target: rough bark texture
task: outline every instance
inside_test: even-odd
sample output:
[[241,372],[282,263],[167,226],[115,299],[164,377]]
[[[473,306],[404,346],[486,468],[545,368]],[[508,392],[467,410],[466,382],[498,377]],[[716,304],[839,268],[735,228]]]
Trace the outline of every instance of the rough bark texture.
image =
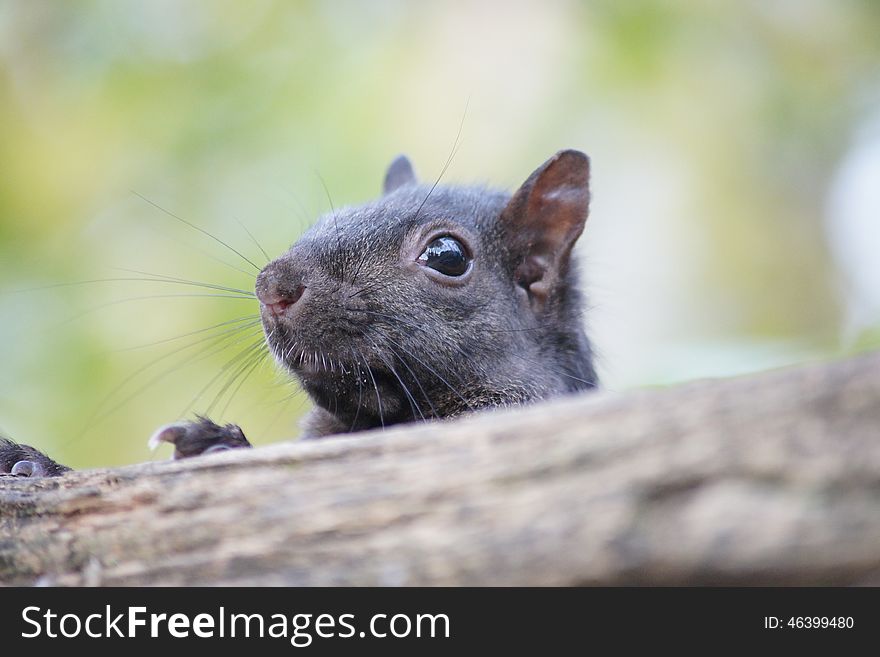
[[524,409],[485,414],[454,422],[414,426],[307,443],[290,443],[181,461],[72,473],[58,479],[31,480],[0,476],[0,582],[15,584],[196,585],[258,584],[313,585],[824,584],[880,583],[880,353],[842,362],[780,371],[741,379],[700,382],[663,390],[575,397]]

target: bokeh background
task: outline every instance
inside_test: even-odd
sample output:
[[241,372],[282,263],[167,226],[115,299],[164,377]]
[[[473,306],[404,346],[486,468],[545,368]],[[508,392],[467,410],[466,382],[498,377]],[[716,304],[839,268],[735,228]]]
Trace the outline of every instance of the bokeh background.
[[[155,426],[210,407],[216,419],[239,422],[257,444],[296,436],[296,420],[309,404],[268,362],[227,385],[244,361],[234,359],[258,334],[224,333],[257,312],[256,304],[212,289],[137,280],[88,280],[142,277],[133,270],[251,290],[253,269],[221,240],[258,265],[284,250],[313,219],[333,205],[354,204],[376,196],[386,164],[399,152],[408,153],[425,179],[438,176],[462,125],[460,146],[443,180],[480,181],[512,189],[560,147],[578,147],[592,156],[594,204],[580,250],[591,300],[588,322],[598,348],[604,385],[613,390],[737,374],[872,349],[880,344],[880,5],[872,0],[422,2],[98,0],[71,2],[1,0],[0,22],[0,429],[79,468],[151,459],[144,442]],[[217,241],[173,218],[163,209],[215,235]]]

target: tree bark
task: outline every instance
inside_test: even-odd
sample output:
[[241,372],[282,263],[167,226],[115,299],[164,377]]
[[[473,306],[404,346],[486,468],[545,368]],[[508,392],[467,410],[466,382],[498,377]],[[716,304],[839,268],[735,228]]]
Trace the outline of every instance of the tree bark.
[[9,584],[108,585],[431,585],[880,584],[880,353],[834,363],[820,364],[728,380],[703,381],[660,390],[582,395],[520,409],[491,412],[449,422],[403,426],[382,432],[234,451],[195,459],[71,473],[56,479],[0,478],[0,582]]

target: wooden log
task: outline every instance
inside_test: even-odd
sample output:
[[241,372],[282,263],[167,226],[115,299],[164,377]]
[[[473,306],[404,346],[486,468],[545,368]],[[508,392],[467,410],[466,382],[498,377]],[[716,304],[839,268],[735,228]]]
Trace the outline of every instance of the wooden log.
[[454,421],[415,425],[319,441],[281,444],[179,461],[70,473],[58,479],[0,478],[0,581],[7,584],[108,585],[470,585],[839,584],[880,583],[880,353],[729,380],[702,381],[665,389],[616,394],[606,392],[562,399],[526,408],[486,413]]

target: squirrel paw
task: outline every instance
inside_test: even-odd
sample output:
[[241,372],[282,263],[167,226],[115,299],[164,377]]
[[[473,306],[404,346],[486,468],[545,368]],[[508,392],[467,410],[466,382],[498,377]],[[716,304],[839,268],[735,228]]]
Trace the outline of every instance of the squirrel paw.
[[221,426],[206,418],[199,416],[196,421],[185,421],[169,424],[159,428],[149,439],[149,447],[154,450],[163,442],[171,443],[175,448],[172,458],[177,459],[185,458],[232,449],[252,447],[238,425],[230,424]]
[[66,466],[59,464],[41,452],[27,445],[18,444],[5,438],[0,437],[0,474],[6,474],[21,477],[52,477],[59,476],[71,469]]

